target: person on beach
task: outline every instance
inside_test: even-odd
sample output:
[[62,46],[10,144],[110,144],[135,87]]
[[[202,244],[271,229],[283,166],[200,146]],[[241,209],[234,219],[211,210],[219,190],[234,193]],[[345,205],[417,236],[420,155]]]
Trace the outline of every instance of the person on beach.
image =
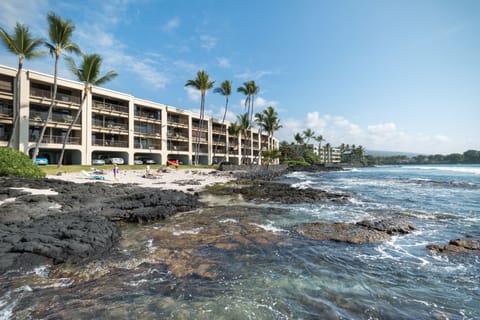
[[117,164],[114,164],[113,173],[115,181],[116,180],[118,180],[119,170],[119,168]]
[[152,175],[151,169],[149,165],[147,165],[145,172],[145,178],[151,177]]

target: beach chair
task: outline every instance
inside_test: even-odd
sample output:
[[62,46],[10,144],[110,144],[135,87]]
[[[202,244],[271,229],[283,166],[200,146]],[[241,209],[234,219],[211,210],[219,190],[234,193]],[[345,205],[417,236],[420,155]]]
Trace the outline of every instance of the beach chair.
[[90,174],[84,170],[81,171],[84,176],[89,179],[96,180],[105,180],[105,177],[102,175]]

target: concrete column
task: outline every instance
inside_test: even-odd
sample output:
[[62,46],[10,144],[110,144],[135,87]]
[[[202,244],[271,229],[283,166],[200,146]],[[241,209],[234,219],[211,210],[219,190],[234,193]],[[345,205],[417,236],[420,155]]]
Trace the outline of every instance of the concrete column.
[[14,144],[14,148],[18,145],[18,150],[24,153],[28,154],[29,144],[29,108],[30,86],[30,82],[27,76],[27,71],[22,71],[20,75],[20,79],[19,98],[20,103],[19,118],[19,124],[17,129],[16,136]]
[[212,141],[213,135],[213,120],[214,119],[210,118],[207,123],[208,129],[207,137],[208,141],[208,164],[212,164],[213,163],[212,159],[213,153],[213,139]]
[[193,160],[192,159],[194,155],[192,150],[192,145],[194,141],[192,138],[192,116],[190,115],[188,115],[188,137],[189,141],[188,146],[188,164],[191,165],[193,164]]
[[[88,94],[82,102],[81,108],[84,108],[81,116],[82,132],[82,143],[83,147],[82,150],[81,161],[82,165],[86,165],[91,164],[92,158],[92,93],[90,89]],[[85,93],[82,89],[81,95],[83,98]]]
[[161,110],[161,140],[161,146],[162,164],[165,164],[168,158],[168,116],[167,109],[168,108],[164,107]]
[[132,96],[129,100],[129,105],[128,132],[129,132],[128,139],[128,158],[127,160],[129,165],[135,164],[134,163],[134,125],[135,109],[135,105]]

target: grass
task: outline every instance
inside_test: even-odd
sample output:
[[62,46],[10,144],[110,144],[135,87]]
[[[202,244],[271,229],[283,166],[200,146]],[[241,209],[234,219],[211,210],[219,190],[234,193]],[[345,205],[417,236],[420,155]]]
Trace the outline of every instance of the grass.
[[[113,165],[110,164],[98,166],[86,165],[64,165],[58,169],[56,164],[51,164],[53,165],[40,166],[43,172],[44,172],[48,175],[54,175],[58,172],[66,173],[71,172],[80,172],[81,170],[90,171],[94,167],[98,169],[102,169],[106,171],[113,171]],[[192,165],[179,165],[178,170],[193,169],[218,169],[218,166],[206,165],[200,165],[196,166]],[[119,165],[120,170],[145,170],[148,165],[144,164],[142,165]],[[156,169],[160,165],[150,165],[151,169]]]

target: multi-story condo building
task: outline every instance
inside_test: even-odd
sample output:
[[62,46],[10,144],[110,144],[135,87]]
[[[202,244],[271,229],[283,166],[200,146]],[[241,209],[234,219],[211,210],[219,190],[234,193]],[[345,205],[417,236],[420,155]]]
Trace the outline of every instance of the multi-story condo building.
[[340,163],[342,159],[341,158],[341,152],[340,148],[332,147],[327,145],[322,147],[318,146],[320,145],[311,144],[310,143],[309,147],[313,150],[314,154],[318,155],[320,159],[320,163],[327,164],[329,164]]
[[[254,129],[248,130],[246,134],[233,135],[229,134],[230,123],[208,117],[201,122],[197,114],[170,106],[137,98],[131,95],[96,87],[89,90],[83,102],[84,88],[82,83],[58,78],[58,88],[53,112],[41,143],[38,156],[48,158],[50,163],[58,163],[63,141],[68,128],[78,111],[82,108],[81,116],[73,128],[66,144],[64,164],[91,164],[93,159],[120,157],[128,164],[133,164],[136,158],[150,158],[158,163],[165,164],[167,160],[178,160],[185,164],[193,164],[198,146],[198,164],[209,164],[227,161],[234,164],[247,163],[261,163],[261,151],[271,148],[278,148],[278,140]],[[0,65],[0,146],[6,146],[12,134],[14,135],[13,147],[32,156],[37,141],[48,114],[53,88],[53,76],[29,70],[22,71],[20,75],[20,98],[19,123],[16,132],[12,132],[14,91],[17,70]]]

